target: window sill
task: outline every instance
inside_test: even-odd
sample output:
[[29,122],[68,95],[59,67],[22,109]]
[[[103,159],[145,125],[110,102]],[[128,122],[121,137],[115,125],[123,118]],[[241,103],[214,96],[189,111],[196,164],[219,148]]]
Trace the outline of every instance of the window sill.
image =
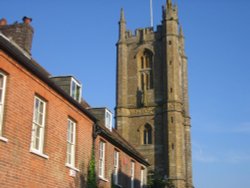
[[47,159],[49,158],[49,156],[39,152],[39,151],[34,149],[30,149],[30,152],[34,154],[44,158]]
[[116,187],[123,188],[122,185],[116,184],[114,184]]
[[109,182],[109,180],[103,177],[99,176],[99,179],[106,182]]
[[66,163],[65,166],[69,168],[78,172],[80,171],[80,170],[74,167],[68,163]]
[[8,139],[4,137],[0,136],[0,141],[6,142],[7,144],[8,140]]

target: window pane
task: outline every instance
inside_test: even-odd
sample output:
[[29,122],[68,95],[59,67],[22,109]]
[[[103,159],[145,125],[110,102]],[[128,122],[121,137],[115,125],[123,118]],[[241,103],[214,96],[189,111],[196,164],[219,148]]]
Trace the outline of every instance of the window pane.
[[[74,133],[72,129],[71,136],[71,138],[70,143],[73,144],[74,142],[73,138],[74,140]],[[73,126],[71,127],[73,128]]]
[[35,136],[39,138],[40,136],[40,130],[39,126],[36,125],[35,128]]
[[39,150],[39,152],[42,152],[43,148],[44,129],[44,124],[45,106],[45,102],[43,101],[39,98],[35,97],[34,111],[33,118],[33,125],[32,142],[33,142],[31,145],[33,149]]
[[140,184],[141,188],[143,187],[144,181],[144,169],[141,169],[141,180]]
[[148,131],[148,144],[152,144],[152,130],[150,128]]
[[3,89],[0,88],[0,105],[2,102],[2,97]]
[[37,149],[38,151],[39,147],[39,138],[36,137],[35,142],[35,149]]
[[39,102],[40,104],[39,99],[36,99],[35,104],[35,110],[38,111],[39,107]]
[[134,175],[134,162],[132,162],[131,165],[131,176],[133,179]]
[[106,159],[104,159],[105,155],[105,143],[101,142],[100,141],[99,148],[99,174],[102,178],[104,175],[104,170],[105,164],[104,160]]
[[67,153],[72,153],[70,152],[71,150],[70,145],[71,144],[67,143]]
[[3,75],[0,74],[0,88],[4,88],[3,87],[4,78]]
[[103,170],[102,169],[102,160],[99,160],[99,176],[100,176],[104,175],[102,173]]
[[2,135],[2,128],[1,124],[3,117],[2,119],[3,115],[2,112],[2,108],[0,104],[0,135]]
[[67,134],[67,139],[68,143],[71,139],[70,137],[71,135],[69,129],[70,131],[70,123],[68,123]]
[[104,158],[103,157],[103,151],[100,147],[100,159]]
[[39,113],[38,115],[39,119],[38,123],[39,125],[43,125],[43,114]]
[[77,86],[76,95],[76,100],[79,100],[80,98],[80,88],[81,87]]
[[147,144],[147,130],[144,130],[144,144]]
[[72,88],[71,93],[73,98],[75,99],[76,91],[76,86],[75,82],[72,81]]
[[144,67],[144,57],[142,55],[141,60],[141,69],[145,68]]
[[3,111],[3,107],[0,103],[0,122],[1,122]]
[[118,166],[117,165],[117,152],[115,150],[114,155],[114,167]]
[[140,86],[139,86],[141,90],[144,90],[144,77],[143,73],[140,73]]
[[39,150],[40,136],[40,130],[39,126],[35,125],[34,130],[35,128],[34,133],[34,148],[38,150]]
[[133,162],[131,162],[131,188],[134,188],[134,173],[135,163]]
[[5,84],[6,76],[0,73],[0,136],[2,136],[2,131],[3,115],[4,110],[3,107],[4,109],[3,103],[4,105],[4,98],[5,88]]
[[71,155],[72,154],[68,153],[67,158],[67,163],[70,164],[71,164]]
[[34,118],[34,122],[38,124],[39,122],[39,115],[38,111],[35,111]]
[[40,102],[40,106],[39,111],[41,113],[43,113],[44,105],[44,103],[42,102]]
[[75,127],[76,123],[69,119],[68,118],[67,133],[67,160],[66,160],[68,164],[72,165],[73,166],[74,166],[75,156],[75,142],[74,144],[75,136]]
[[81,96],[81,84],[80,84],[75,80],[72,78],[71,83],[71,92],[70,90],[71,97],[78,101],[80,100]]

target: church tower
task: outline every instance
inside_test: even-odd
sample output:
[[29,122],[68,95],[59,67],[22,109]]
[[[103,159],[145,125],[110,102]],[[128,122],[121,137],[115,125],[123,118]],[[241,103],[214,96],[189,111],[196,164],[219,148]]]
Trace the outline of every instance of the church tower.
[[120,134],[148,159],[151,165],[148,170],[149,174],[151,171],[171,180],[175,184],[176,188],[193,188],[192,177],[191,148],[190,131],[190,121],[188,95],[187,66],[187,59],[184,48],[184,37],[182,29],[179,24],[177,6],[172,4],[171,0],[167,0],[166,5],[162,10],[162,24],[157,27],[156,31],[152,28],[137,29],[134,34],[126,29],[126,23],[123,9],[121,12],[119,26],[119,39],[117,43],[117,69],[116,92],[116,127]]

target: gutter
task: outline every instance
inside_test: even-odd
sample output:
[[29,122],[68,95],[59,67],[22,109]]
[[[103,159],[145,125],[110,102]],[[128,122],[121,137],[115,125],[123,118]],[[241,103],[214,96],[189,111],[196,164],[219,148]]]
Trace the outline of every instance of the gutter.
[[32,62],[32,58],[15,44],[0,32],[0,49],[2,49],[7,52],[10,56],[17,60],[17,64],[18,63],[25,67],[25,68],[36,76],[44,82],[50,87],[54,90],[65,99],[82,112],[87,115],[95,124],[97,121],[93,114],[88,111],[77,102],[58,86],[52,81],[50,80],[48,76],[43,74],[39,70]]
[[[113,134],[101,127],[100,125],[96,124],[94,130],[95,128],[95,133],[102,136],[108,140],[113,144],[122,148],[123,148],[123,151],[138,161],[146,166],[150,166],[150,164],[142,157],[144,156],[140,156],[135,152],[131,149],[126,146],[126,145],[121,142],[123,141],[115,140],[111,135]],[[95,136],[96,138],[96,135]]]

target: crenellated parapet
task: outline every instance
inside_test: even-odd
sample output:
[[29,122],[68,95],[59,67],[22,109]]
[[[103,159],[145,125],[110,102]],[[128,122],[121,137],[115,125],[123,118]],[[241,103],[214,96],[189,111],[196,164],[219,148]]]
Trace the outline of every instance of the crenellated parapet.
[[173,182],[176,188],[189,188],[192,183],[192,175],[191,152],[190,123],[188,98],[187,59],[185,52],[185,43],[183,31],[179,23],[178,12],[177,6],[173,4],[171,0],[167,0],[166,4],[162,9],[162,22],[154,29],[153,27],[139,28],[134,31],[126,30],[126,23],[123,10],[122,10],[119,24],[120,28],[120,36],[117,47],[117,89],[116,126],[120,134],[146,156],[152,165],[149,169],[167,178]]

